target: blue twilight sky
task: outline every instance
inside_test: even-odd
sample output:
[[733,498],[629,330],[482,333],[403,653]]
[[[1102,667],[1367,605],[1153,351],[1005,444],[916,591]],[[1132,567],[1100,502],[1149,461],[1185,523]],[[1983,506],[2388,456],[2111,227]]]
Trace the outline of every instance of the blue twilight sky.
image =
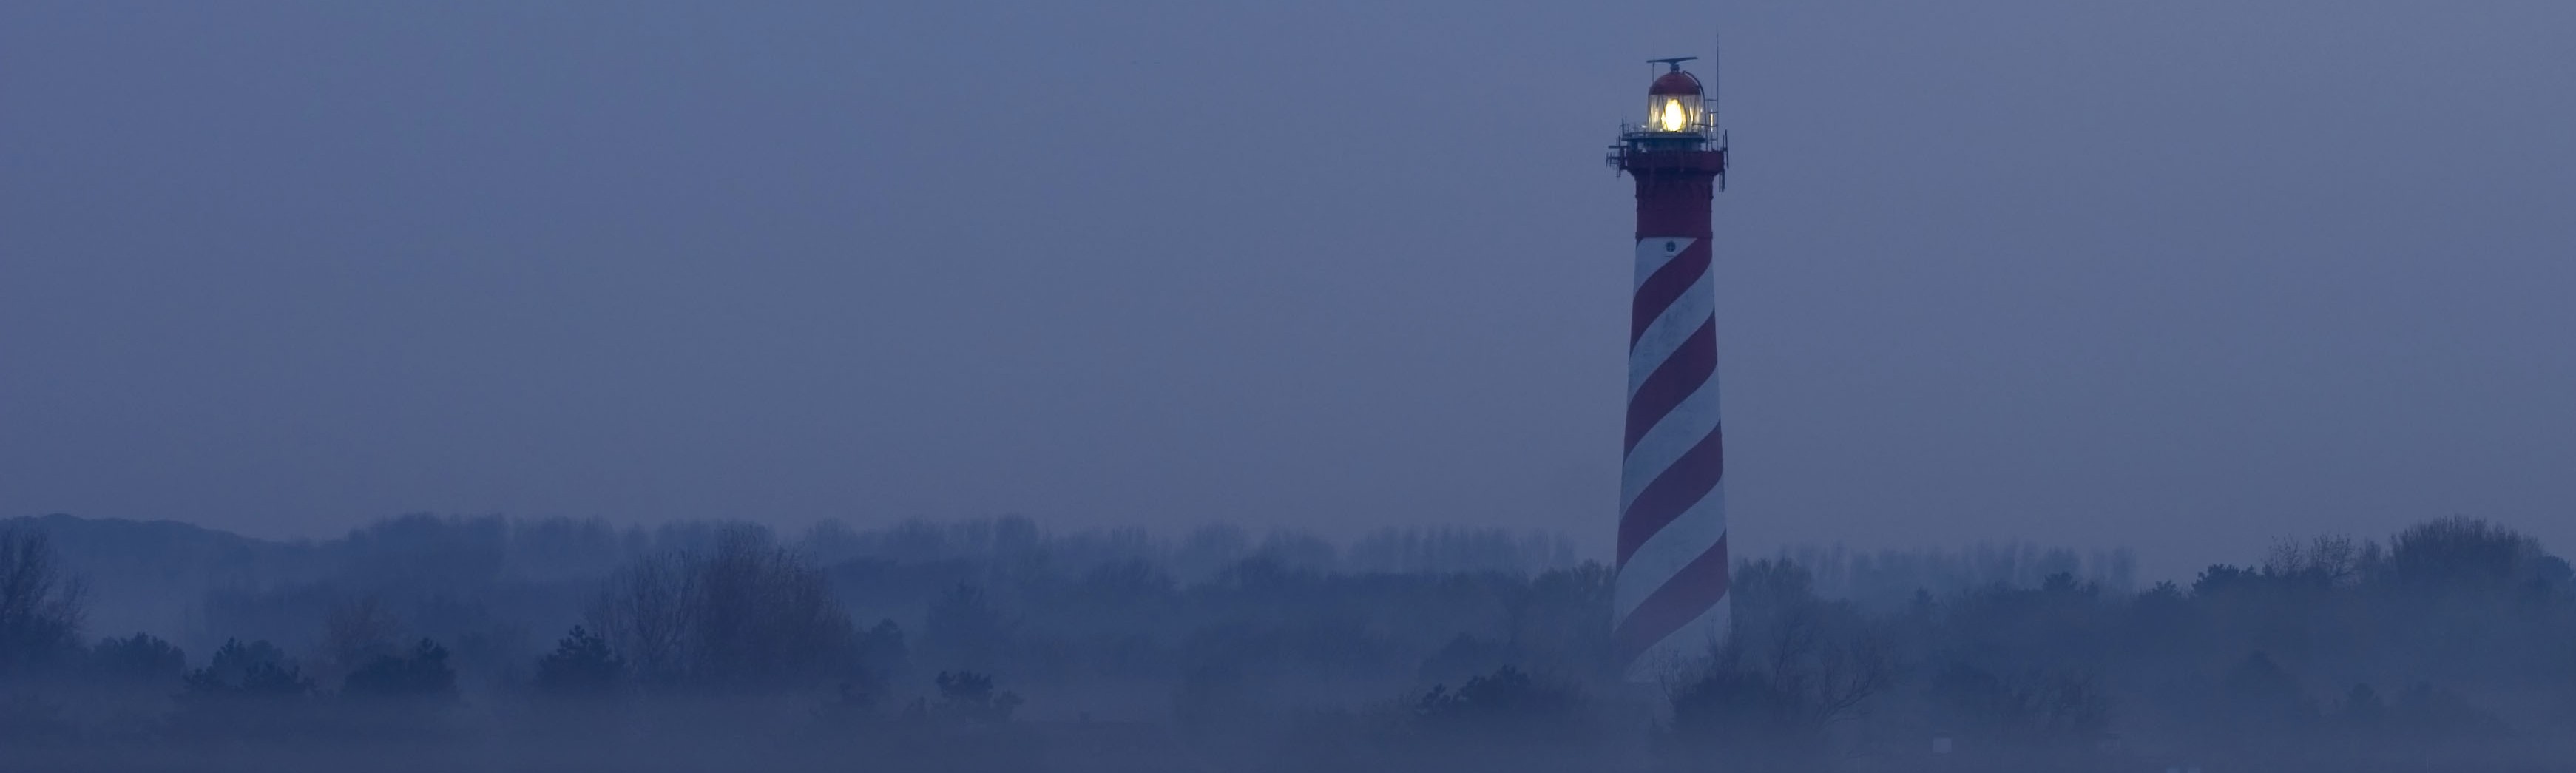
[[2140,549],[2151,575],[2255,556],[2273,538],[2329,530],[2372,535],[2455,512],[2498,519],[2576,551],[2576,3],[2559,2],[2032,2],[1920,3],[870,3],[11,3],[0,7],[0,513],[179,519],[261,535],[321,535],[402,511],[812,522],[1025,513],[1053,525],[1295,524],[1341,535],[1383,523],[1467,523],[1565,530],[1606,551],[1617,485],[1631,191],[1599,161],[1619,118],[1638,116],[1650,57],[1706,54],[1712,31],[1726,32],[1724,97],[1738,168],[1716,214],[1731,506],[1740,552],[1806,541],[1894,547],[2007,539]]

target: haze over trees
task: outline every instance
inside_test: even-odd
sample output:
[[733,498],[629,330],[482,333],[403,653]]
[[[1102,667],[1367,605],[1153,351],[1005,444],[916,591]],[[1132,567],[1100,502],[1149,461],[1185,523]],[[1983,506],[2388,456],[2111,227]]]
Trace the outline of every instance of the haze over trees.
[[2251,564],[2211,566],[2188,583],[2136,584],[2128,556],[1996,545],[1955,552],[1791,551],[1738,563],[1733,639],[1711,643],[1709,664],[1649,688],[1618,683],[1608,660],[1609,571],[1557,537],[1481,530],[1389,530],[1344,545],[1301,533],[1208,528],[1170,538],[1135,530],[1050,533],[1021,518],[856,530],[831,522],[789,538],[742,523],[682,523],[644,531],[586,521],[406,516],[319,543],[279,544],[185,526],[43,517],[0,522],[0,767],[317,769],[351,754],[423,767],[607,769],[1542,770],[2536,770],[2575,767],[2576,571],[2526,535],[2465,517],[2428,521],[2381,540],[2335,535],[2247,549]]

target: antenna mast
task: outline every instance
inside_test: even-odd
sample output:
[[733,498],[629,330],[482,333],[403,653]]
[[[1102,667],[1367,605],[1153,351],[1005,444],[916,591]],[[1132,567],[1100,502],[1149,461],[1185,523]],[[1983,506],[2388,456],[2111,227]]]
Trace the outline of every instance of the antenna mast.
[[1730,159],[1728,132],[1719,125],[1724,116],[1722,105],[1722,33],[1713,31],[1710,77],[1708,84],[1708,102],[1709,128],[1718,132],[1716,151],[1720,159],[1717,170],[1716,183],[1718,190],[1722,192],[1726,189],[1726,174]]

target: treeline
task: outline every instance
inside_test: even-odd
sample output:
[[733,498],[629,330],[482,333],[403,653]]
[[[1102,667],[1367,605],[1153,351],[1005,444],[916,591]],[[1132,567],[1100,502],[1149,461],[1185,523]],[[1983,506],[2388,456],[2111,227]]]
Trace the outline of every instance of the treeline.
[[0,532],[0,754],[127,755],[138,765],[221,749],[276,753],[398,746],[446,763],[648,769],[719,752],[767,766],[845,769],[856,758],[962,769],[1358,770],[1406,768],[1840,770],[2358,770],[2565,769],[2576,757],[2558,738],[2576,724],[2576,587],[2568,565],[2519,532],[2466,518],[2426,522],[2381,541],[2332,536],[2271,547],[2256,564],[2212,566],[2190,583],[2129,588],[2127,556],[1999,547],[1957,554],[1794,552],[1737,566],[1734,639],[1712,645],[1708,666],[1649,688],[1619,683],[1608,659],[1609,570],[1548,539],[1483,532],[1394,532],[1352,545],[1206,530],[1167,543],[1135,531],[1049,536],[1019,518],[862,532],[823,526],[791,540],[740,523],[623,531],[588,522],[414,517],[376,524],[335,543],[277,548],[302,567],[206,592],[196,614],[219,643],[182,646],[144,632],[92,638],[77,557],[25,522]]
[[2273,546],[2256,565],[2212,565],[2187,585],[2167,581],[2125,593],[2060,572],[2031,587],[1996,586],[1945,596],[1924,592],[1886,613],[1816,596],[1809,572],[1788,560],[1756,561],[1737,570],[1735,639],[1719,650],[1713,668],[1673,693],[1672,731],[1783,770],[1819,770],[1863,757],[1909,769],[2060,770],[2180,769],[2290,771],[2559,770],[2576,768],[2576,747],[2562,741],[2576,725],[2576,592],[2569,565],[2523,534],[2475,519],[2453,518],[2412,526],[2384,542],[2333,535]]
[[1957,550],[1927,549],[1860,551],[1838,546],[1798,546],[1781,551],[1777,558],[1794,563],[1811,575],[1818,595],[1852,601],[1874,611],[1889,611],[1905,605],[1918,591],[1944,595],[1990,587],[2037,587],[2053,576],[2066,575],[2115,593],[2128,593],[2136,588],[2136,557],[2126,548],[2079,550],[2013,542],[1980,544]]

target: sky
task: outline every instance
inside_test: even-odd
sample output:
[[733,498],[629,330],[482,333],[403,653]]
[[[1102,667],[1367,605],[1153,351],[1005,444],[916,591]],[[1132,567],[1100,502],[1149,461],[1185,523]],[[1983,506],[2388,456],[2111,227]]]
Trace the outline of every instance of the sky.
[[1601,162],[1619,120],[1641,117],[1650,57],[1707,55],[1723,32],[1722,107],[1736,166],[1714,216],[1730,518],[1741,555],[1793,544],[1949,548],[1988,540],[2137,549],[2150,576],[2257,558],[2270,541],[2326,531],[2374,536],[2447,514],[2493,518],[2576,553],[2576,5],[2560,2],[2032,2],[10,3],[0,7],[0,513],[177,520],[271,537],[325,536],[400,512],[866,523],[1022,513],[1050,526],[1295,526],[1343,536],[1390,523],[1560,530],[1606,554],[1616,515],[1633,190]]

